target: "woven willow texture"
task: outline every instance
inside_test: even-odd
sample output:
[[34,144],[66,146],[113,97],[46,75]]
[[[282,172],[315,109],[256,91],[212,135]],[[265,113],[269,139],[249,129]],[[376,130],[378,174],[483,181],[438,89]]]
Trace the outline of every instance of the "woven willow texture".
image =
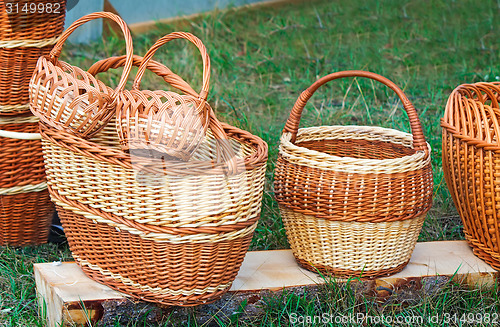
[[[350,275],[359,276],[362,270],[364,277],[369,278],[393,273],[403,268],[411,255],[424,218],[432,203],[433,182],[430,161],[430,147],[425,141],[416,111],[406,96],[394,83],[379,75],[362,71],[347,71],[328,75],[319,80],[301,94],[293,108],[281,137],[280,150],[275,172],[275,194],[279,204],[291,246],[298,262],[313,271],[317,269],[345,276]],[[399,96],[410,119],[412,134],[379,127],[355,126],[324,126],[298,129],[301,115],[306,103],[319,87],[329,81],[345,77],[367,77],[380,82],[391,88]],[[345,249],[360,249],[358,245],[364,248],[359,254],[343,255]],[[388,255],[381,260],[375,248],[385,251]]]
[[[132,90],[120,93],[120,100],[117,107],[118,132],[123,150],[127,151],[131,149],[147,149],[154,150],[187,161],[205,136],[208,126],[209,113],[210,109],[206,101],[208,96],[210,72],[210,59],[205,47],[200,39],[189,33],[175,32],[167,35],[158,40],[145,55],[134,82]],[[143,75],[150,60],[158,49],[163,45],[174,39],[186,39],[196,45],[202,54],[203,64],[203,84],[202,89],[198,97],[187,94],[180,94],[171,91],[157,90],[153,91],[145,90],[140,91],[140,85]]]
[[[63,30],[66,0],[20,0],[16,1],[0,1],[0,116],[15,115],[29,112],[29,98],[28,85],[37,61],[40,56],[48,55]],[[48,13],[46,9],[47,4],[51,8],[57,5],[59,13]],[[37,6],[37,10],[34,14],[29,10],[22,10],[26,6],[31,6]],[[44,6],[42,11],[38,13],[38,6]]]
[[[78,135],[84,138],[88,138],[100,131],[114,115],[116,107],[116,94],[124,88],[133,63],[132,52],[132,39],[126,23],[119,17],[113,14],[102,12],[87,15],[77,20],[67,29],[63,33],[49,55],[40,57],[37,64],[29,85],[30,101],[30,109],[44,124],[52,126],[57,129]],[[109,18],[118,24],[123,32],[125,38],[127,58],[121,78],[116,89],[112,89],[97,79],[91,74],[79,68],[58,60],[60,53],[65,42],[75,29],[87,22],[99,18]]]
[[390,275],[402,270],[409,260],[413,251],[426,215],[400,221],[378,222],[379,223],[335,221],[302,214],[280,205],[280,211],[285,227],[288,239],[295,257],[300,265],[307,269],[324,273],[332,273],[338,276],[359,276],[366,278],[384,275]]
[[153,157],[147,158],[121,152],[114,119],[103,130],[89,141],[41,124],[46,167],[51,198],[57,205],[73,256],[88,276],[122,292],[147,300],[169,305],[194,305],[214,301],[228,290],[238,271],[249,245],[260,214],[267,156],[267,145],[259,138],[239,129],[223,124],[223,129],[230,138],[231,145],[241,165],[239,174],[226,175],[225,163],[217,161],[217,142],[210,132],[189,161],[168,161]]
[[[41,143],[41,140],[28,140],[0,137],[0,245],[6,245],[21,246],[31,244],[41,244],[47,241],[50,224],[54,210],[54,206],[50,200],[47,189]],[[19,117],[0,117],[0,130],[19,133],[38,133],[38,122],[31,116]]]
[[450,95],[441,124],[442,128],[442,143],[443,167],[445,179],[464,226],[465,237],[475,254],[496,269],[500,270],[500,150],[500,129],[499,124],[500,110],[498,101],[500,96],[500,82],[488,83],[465,84],[458,87]]

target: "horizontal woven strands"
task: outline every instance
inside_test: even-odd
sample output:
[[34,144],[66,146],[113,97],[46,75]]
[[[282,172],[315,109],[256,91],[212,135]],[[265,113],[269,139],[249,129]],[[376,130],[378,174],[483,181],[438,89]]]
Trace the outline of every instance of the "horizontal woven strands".
[[87,275],[117,290],[150,301],[171,305],[195,305],[215,300],[228,290],[238,271],[250,241],[260,214],[267,150],[266,144],[259,138],[239,129],[223,124],[223,129],[227,135],[241,168],[239,172],[227,175],[226,163],[217,161],[216,141],[210,131],[189,162],[161,160],[154,152],[150,158],[121,152],[113,120],[91,140],[83,140],[71,134],[57,131],[42,125],[42,133],[49,189],[53,200],[61,209],[60,214],[72,253]]
[[279,207],[285,224],[287,236],[297,261],[301,266],[307,269],[324,273],[332,273],[338,276],[360,276],[366,278],[393,274],[403,269],[409,261],[426,215],[402,221],[383,222],[379,223],[334,221],[307,215],[293,211],[284,206]]
[[290,134],[283,134],[276,169],[280,171],[280,179],[286,180],[286,183],[275,183],[275,193],[279,202],[298,212],[326,219],[347,221],[370,222],[395,221],[414,218],[420,216],[427,211],[432,191],[432,185],[427,182],[432,179],[429,155],[424,152],[415,152],[412,148],[412,135],[394,130],[375,127],[353,126],[324,126],[300,129],[295,144],[290,142]]
[[0,2],[0,116],[15,115],[29,112],[29,98],[28,85],[37,61],[40,56],[48,55],[62,31],[64,25],[66,0],[37,0],[33,1],[19,0],[20,1]]
[[443,168],[445,179],[464,226],[464,231],[466,239],[476,255],[491,265],[495,269],[500,270],[500,181],[498,177],[500,173],[500,129],[499,124],[500,110],[498,101],[500,94],[500,82],[488,83],[465,84],[458,87],[452,92],[447,103],[444,117],[441,121],[442,131],[442,144]]
[[[280,144],[280,150],[276,166],[274,187],[280,210],[294,255],[299,263],[313,271],[317,269],[344,276],[351,275],[370,278],[399,271],[405,266],[412,252],[426,213],[431,208],[433,187],[430,160],[430,147],[425,141],[416,111],[406,96],[396,85],[380,75],[362,71],[347,71],[328,75],[319,80],[301,94],[295,105],[284,129]],[[389,86],[399,96],[410,119],[412,134],[385,128],[362,126],[324,126],[299,129],[300,116],[307,102],[317,89],[326,82],[339,78],[356,76],[370,78]],[[376,247],[387,254],[383,259],[379,257]],[[361,251],[351,255],[345,255],[346,249]]]
[[41,143],[38,134],[38,118],[30,116],[19,117],[0,117],[0,147],[1,151],[0,162],[0,245],[9,245],[18,246],[45,243],[47,240],[54,207],[50,199],[47,189]]

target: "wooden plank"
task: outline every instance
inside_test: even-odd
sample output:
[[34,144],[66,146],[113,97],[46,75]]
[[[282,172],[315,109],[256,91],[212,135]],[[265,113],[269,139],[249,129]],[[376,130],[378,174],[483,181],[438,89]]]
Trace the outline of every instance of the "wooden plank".
[[[45,308],[49,327],[55,326],[64,320],[63,326],[69,326],[73,323],[83,324],[88,321],[95,322],[101,319],[110,319],[117,311],[126,312],[131,316],[148,311],[155,316],[161,316],[166,309],[142,302],[133,300],[122,294],[89,279],[74,262],[52,264],[51,263],[35,264],[35,276],[40,305],[41,308]],[[392,276],[365,282],[363,292],[370,293],[381,301],[387,301],[392,295],[411,293],[420,290],[424,284],[427,290],[437,290],[451,278],[474,287],[488,287],[494,285],[499,273],[474,255],[465,241],[442,241],[436,242],[417,243],[410,262],[404,270]],[[298,267],[290,250],[248,252],[237,277],[233,284],[230,292],[220,301],[227,310],[236,310],[239,303],[246,299],[248,303],[257,302],[263,296],[272,291],[279,291],[284,288],[300,289],[320,285],[325,281],[316,274]],[[227,305],[228,298],[235,303],[231,306]]]

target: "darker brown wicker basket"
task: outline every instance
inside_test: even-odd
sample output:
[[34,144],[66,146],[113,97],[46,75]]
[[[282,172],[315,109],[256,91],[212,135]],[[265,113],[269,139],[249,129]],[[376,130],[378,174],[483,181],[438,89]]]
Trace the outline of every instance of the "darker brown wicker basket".
[[[0,162],[0,245],[21,246],[31,244],[39,244],[47,242],[49,229],[54,208],[46,188],[42,149],[40,140],[29,140],[0,137],[0,147],[1,151]],[[38,133],[38,122],[22,122],[16,123],[0,124],[0,130],[19,133]],[[34,120],[33,117],[17,117],[11,121]],[[0,118],[5,122],[6,118]]]
[[[17,0],[19,1],[0,2],[0,115],[14,115],[29,112],[29,106],[28,85],[39,56],[48,55],[64,27],[66,0]],[[37,12],[31,13],[28,6],[37,6]],[[54,13],[56,6],[58,13]]]
[[466,239],[476,255],[496,269],[500,271],[500,121],[500,83],[481,83],[460,85],[450,95],[441,124],[442,128],[442,156],[444,176],[456,207],[462,220]]

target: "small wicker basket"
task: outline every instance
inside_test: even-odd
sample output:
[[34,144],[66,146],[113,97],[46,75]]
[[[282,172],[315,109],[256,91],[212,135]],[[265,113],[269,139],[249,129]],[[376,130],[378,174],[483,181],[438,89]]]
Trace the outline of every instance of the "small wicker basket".
[[488,263],[495,269],[500,270],[500,199],[499,195],[500,189],[500,123],[500,82],[488,83],[465,84],[458,87],[450,95],[441,124],[442,128],[442,157],[444,176],[452,197],[463,223],[465,236],[475,255]]
[[[29,113],[29,100],[28,85],[37,61],[40,56],[48,55],[63,30],[66,10],[66,0],[19,0],[10,2],[0,1],[0,116],[17,115],[24,113]],[[35,6],[35,12],[32,11]]]
[[[275,172],[275,191],[291,248],[298,263],[305,268],[314,271],[328,272],[341,276],[359,276],[367,278],[391,274],[402,270],[409,260],[422,226],[426,213],[431,208],[433,183],[430,161],[430,146],[426,143],[416,111],[404,93],[392,82],[377,74],[361,71],[345,71],[328,75],[320,79],[302,93],[293,108],[282,134],[279,155]],[[409,117],[413,135],[386,128],[359,126],[326,126],[298,129],[302,112],[307,102],[320,86],[330,81],[345,77],[366,77],[380,82],[391,88],[399,96]]]
[[[205,136],[208,127],[209,107],[207,101],[210,73],[210,59],[205,47],[199,38],[189,33],[175,32],[163,37],[156,42],[146,54],[143,62],[139,69],[131,91],[126,90],[120,94],[120,100],[117,107],[118,134],[120,138],[121,147],[125,151],[143,149],[158,151],[185,161],[189,159]],[[179,94],[171,91],[157,90],[153,91],[145,90],[139,90],[142,77],[150,60],[159,47],[175,39],[187,39],[197,46],[202,55],[203,63],[203,82],[202,89],[197,97],[189,94]]]
[[31,116],[22,116],[20,117],[0,117],[0,245],[20,246],[45,243],[47,242],[50,225],[55,206],[51,202],[47,189],[41,143],[38,131],[38,118]]
[[[49,124],[57,129],[71,133],[84,138],[90,138],[101,130],[111,119],[115,114],[117,94],[123,90],[132,67],[133,56],[132,49],[132,39],[126,23],[118,16],[108,12],[99,12],[84,16],[73,23],[61,36],[49,55],[40,57],[37,64],[29,85],[30,101],[30,109],[45,125]],[[89,73],[79,68],[58,60],[64,43],[74,30],[85,23],[98,18],[109,18],[118,24],[123,32],[125,38],[127,58],[124,66],[123,73],[116,89],[112,89]]]

